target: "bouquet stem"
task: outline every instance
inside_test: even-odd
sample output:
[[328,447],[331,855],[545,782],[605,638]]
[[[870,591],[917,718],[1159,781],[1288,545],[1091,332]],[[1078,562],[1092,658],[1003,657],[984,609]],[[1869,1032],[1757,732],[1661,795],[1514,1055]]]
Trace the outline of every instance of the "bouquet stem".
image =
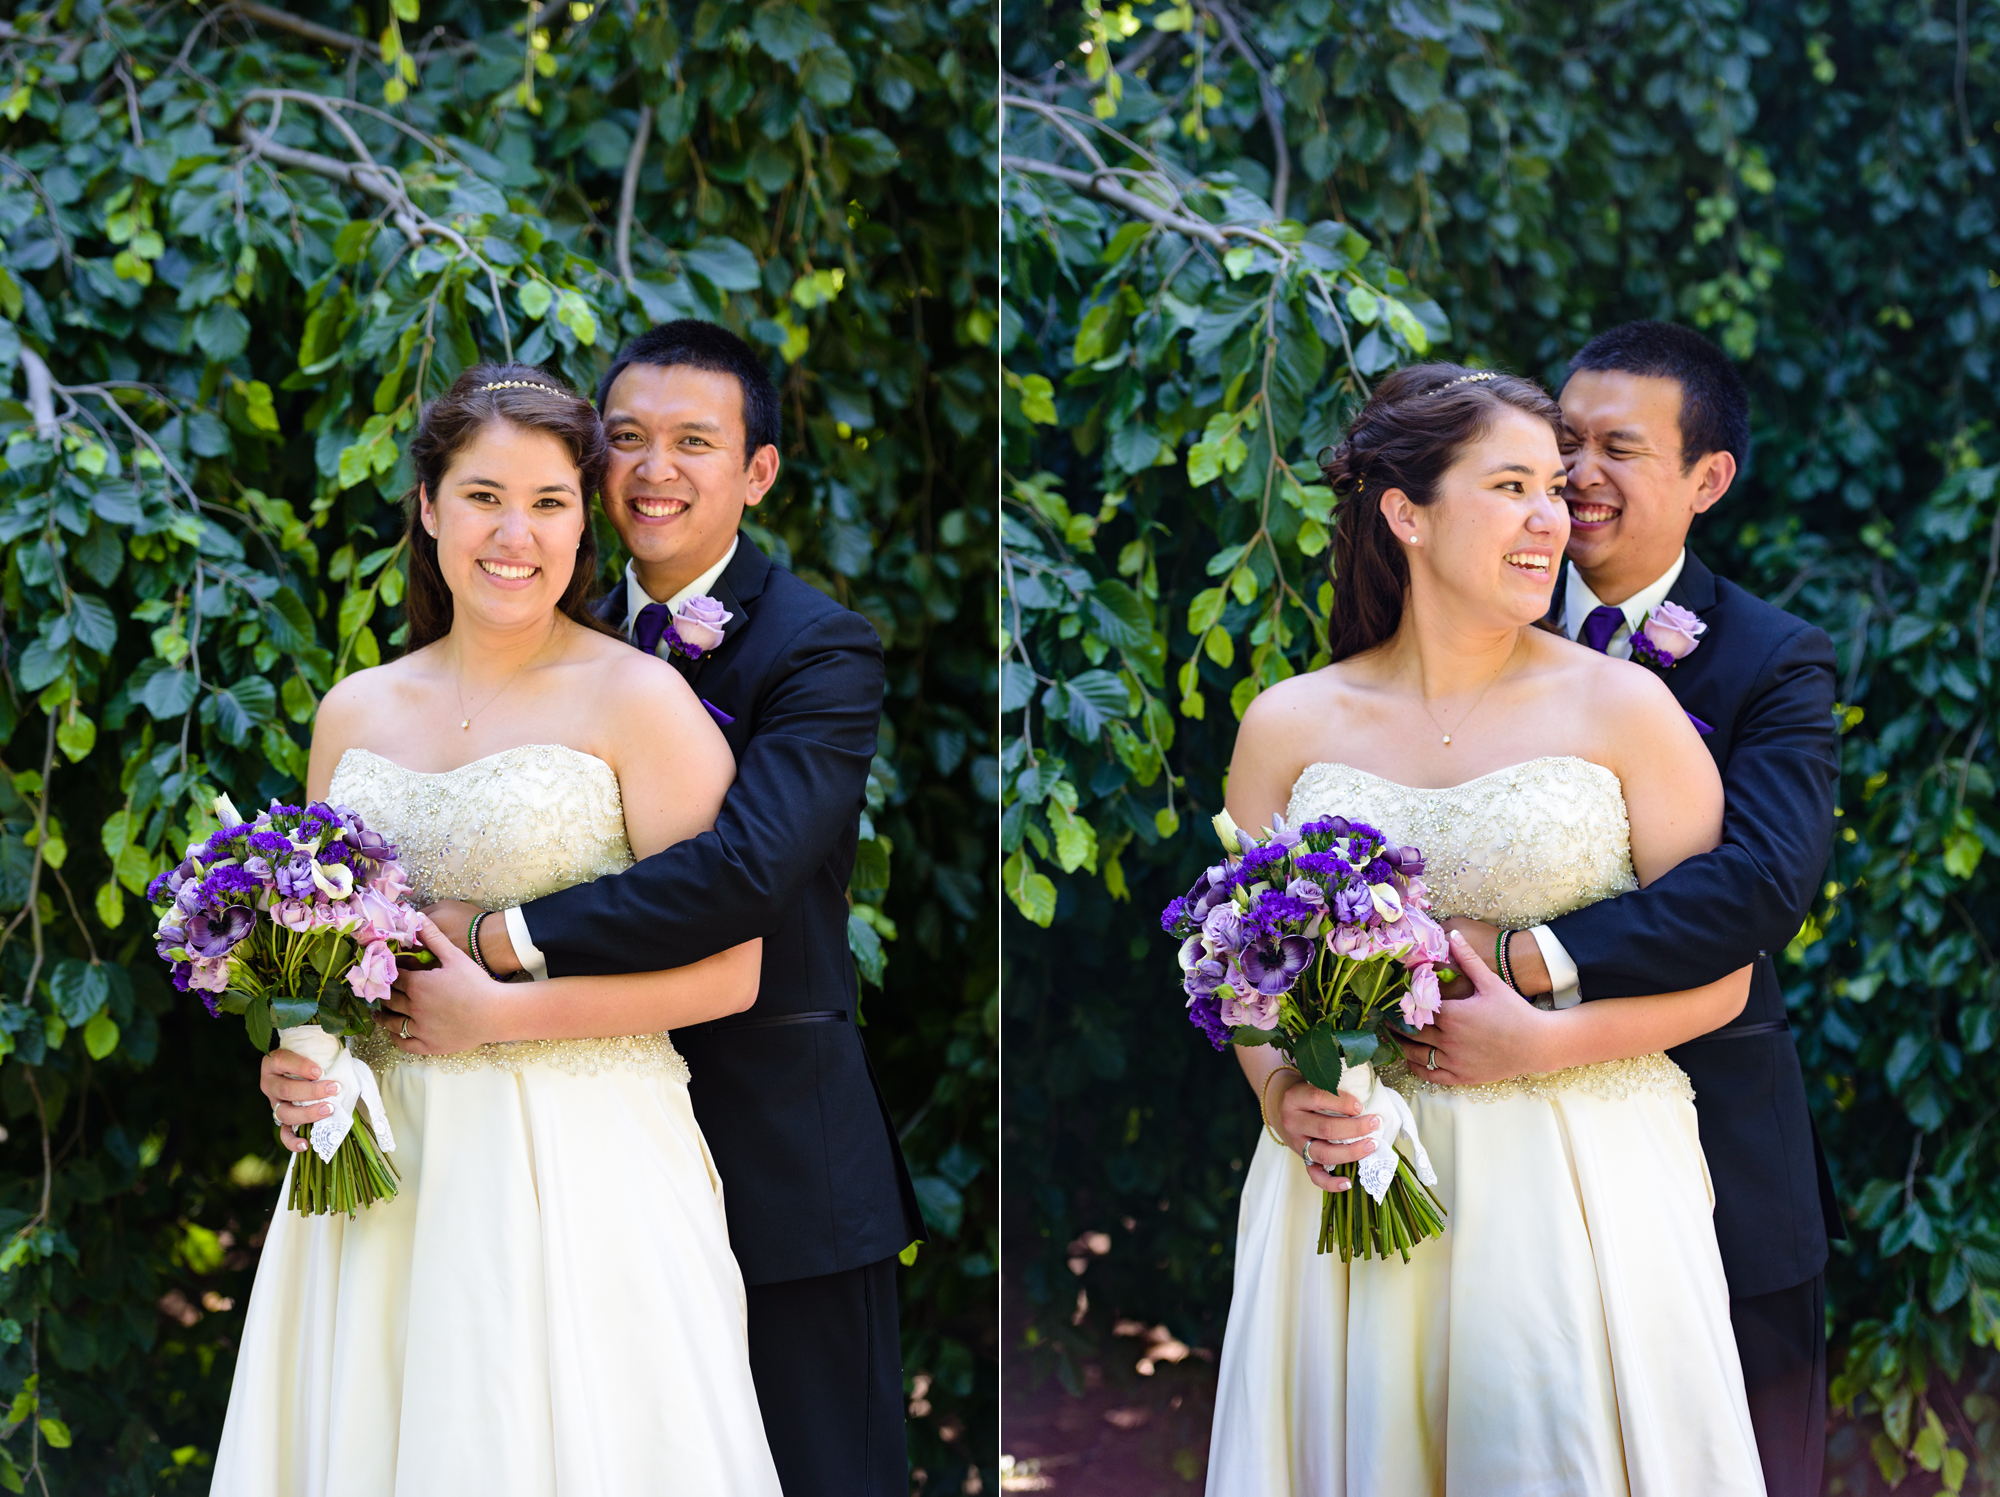
[[1434,1192],[1415,1175],[1407,1161],[1398,1156],[1397,1173],[1379,1204],[1359,1184],[1357,1163],[1337,1165],[1329,1173],[1349,1179],[1350,1187],[1344,1191],[1324,1194],[1318,1253],[1338,1252],[1343,1264],[1357,1258],[1388,1258],[1393,1251],[1408,1263],[1411,1249],[1424,1240],[1443,1235],[1444,1211]]
[[[398,1193],[398,1172],[379,1147],[370,1127],[358,1121],[338,1146],[331,1160],[322,1160],[310,1145],[294,1160],[287,1207],[302,1214],[355,1213],[377,1201],[392,1198]],[[311,1128],[307,1125],[293,1130],[298,1137],[309,1140]]]

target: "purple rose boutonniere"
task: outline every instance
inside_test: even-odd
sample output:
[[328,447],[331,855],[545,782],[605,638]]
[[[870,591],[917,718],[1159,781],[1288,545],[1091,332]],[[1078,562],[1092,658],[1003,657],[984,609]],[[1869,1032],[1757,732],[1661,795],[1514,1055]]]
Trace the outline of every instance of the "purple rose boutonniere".
[[1675,603],[1664,602],[1649,613],[1640,631],[1633,635],[1631,642],[1632,658],[1663,672],[1670,669],[1697,647],[1708,626],[1693,612]]
[[696,661],[719,645],[725,637],[725,627],[734,615],[714,598],[704,595],[688,599],[677,608],[664,634],[671,652]]

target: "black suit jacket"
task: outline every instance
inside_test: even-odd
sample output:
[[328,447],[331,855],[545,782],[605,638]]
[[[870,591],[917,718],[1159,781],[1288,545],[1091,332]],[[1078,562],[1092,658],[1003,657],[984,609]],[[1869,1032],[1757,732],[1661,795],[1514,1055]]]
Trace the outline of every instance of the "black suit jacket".
[[[869,622],[772,563],[745,538],[713,591],[732,615],[724,642],[695,662],[676,661],[701,697],[733,721],[721,725],[739,769],[712,831],[677,844],[617,875],[564,890],[525,906],[524,917],[552,976],[658,970],[683,966],[757,936],[764,940],[759,997],[749,1012],[674,1032],[690,1068],[692,1105],[722,1180],[732,1248],[750,1285],[830,1274],[880,1261],[923,1236],[922,1220],[891,1122],[854,1020],[858,982],[847,942],[849,879],[881,713],[885,669],[880,641]],[[600,607],[608,623],[624,623],[626,593],[621,585]]]
[[[1663,676],[1684,709],[1713,729],[1704,738],[1725,783],[1723,845],[1684,862],[1647,888],[1596,904],[1549,923],[1578,966],[1584,1000],[1642,995],[1700,986],[1755,962],[1747,1007],[1731,1025],[1669,1053],[1693,1081],[1701,1137],[1716,1195],[1715,1225],[1732,1296],[1747,1297],[1789,1288],[1816,1276],[1826,1263],[1828,1237],[1844,1237],[1823,1156],[1808,1114],[1804,1084],[1773,959],[1800,930],[1829,859],[1838,764],[1834,721],[1834,653],[1824,632],[1713,575],[1691,551],[1668,599],[1697,613],[1710,626],[1696,649]],[[1567,568],[1551,616],[1561,623]]]

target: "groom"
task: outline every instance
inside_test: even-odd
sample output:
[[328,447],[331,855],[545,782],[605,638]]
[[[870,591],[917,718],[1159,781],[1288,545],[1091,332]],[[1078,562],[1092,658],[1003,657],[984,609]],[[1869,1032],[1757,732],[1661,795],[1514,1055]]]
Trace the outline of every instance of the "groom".
[[[610,453],[603,505],[633,559],[600,612],[606,623],[680,668],[716,720],[737,759],[738,775],[712,831],[674,846],[618,875],[561,891],[480,925],[480,951],[497,975],[600,974],[677,968],[760,935],[764,939],[760,995],[749,1012],[673,1033],[694,1077],[689,1096],[723,1184],[730,1239],[747,1284],[750,1361],[768,1438],[786,1497],[900,1497],[908,1491],[896,1290],[897,1255],[925,1232],[899,1147],[854,1020],[857,978],[847,944],[847,892],[885,685],[881,645],[871,624],[771,562],[737,531],[744,512],[770,493],[778,474],[779,398],[762,359],[738,337],[715,324],[683,319],[646,331],[619,352],[597,393]],[[680,635],[707,645],[695,660],[672,650],[674,615],[720,623],[720,636],[680,622]],[[439,905],[428,912],[462,947],[473,906]]]
[[[1829,1238],[1845,1237],[1812,1123],[1774,959],[1802,926],[1827,863],[1832,838],[1837,760],[1833,722],[1834,654],[1826,634],[1712,574],[1684,544],[1692,522],[1726,494],[1750,446],[1747,394],[1733,366],[1708,339],[1677,325],[1639,321],[1599,334],[1574,357],[1559,401],[1571,436],[1566,458],[1572,533],[1548,621],[1568,637],[1622,659],[1653,608],[1676,603],[1707,625],[1694,649],[1661,674],[1703,734],[1726,789],[1723,845],[1686,861],[1648,887],[1507,936],[1514,985],[1525,995],[1553,994],[1555,1004],[1692,989],[1754,963],[1747,1007],[1733,1023],[1669,1053],[1694,1083],[1700,1134],[1715,1192],[1714,1218],[1766,1486],[1772,1497],[1818,1497],[1822,1468],[1827,1390],[1823,1283]],[[1475,997],[1445,1007],[1440,1045],[1468,1083],[1546,1068],[1517,1052],[1508,1004]],[[1478,952],[1492,952],[1500,933],[1490,925],[1455,920]]]

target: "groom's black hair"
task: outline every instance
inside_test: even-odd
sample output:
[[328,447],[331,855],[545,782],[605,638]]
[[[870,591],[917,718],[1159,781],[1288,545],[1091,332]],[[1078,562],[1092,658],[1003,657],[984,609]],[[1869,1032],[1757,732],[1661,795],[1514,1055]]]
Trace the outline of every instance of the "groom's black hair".
[[632,364],[644,364],[664,368],[683,366],[735,376],[741,389],[746,442],[744,457],[745,468],[764,445],[776,446],[780,438],[780,405],[778,393],[763,359],[741,338],[717,324],[695,319],[675,319],[635,336],[619,351],[597,389],[596,402],[601,415],[615,380]]
[[1746,467],[1751,447],[1747,390],[1733,363],[1712,341],[1687,326],[1655,321],[1637,321],[1617,326],[1593,337],[1569,362],[1569,372],[1604,371],[1675,380],[1683,390],[1680,415],[1683,473],[1710,452],[1729,452],[1740,470]]

